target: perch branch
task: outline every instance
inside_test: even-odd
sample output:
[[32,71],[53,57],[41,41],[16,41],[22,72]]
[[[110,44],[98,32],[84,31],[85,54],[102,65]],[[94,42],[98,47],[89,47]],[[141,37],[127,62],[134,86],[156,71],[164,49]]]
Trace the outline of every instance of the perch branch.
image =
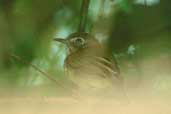
[[48,78],[50,80],[56,84],[61,86],[62,85],[58,83],[60,82],[58,82],[53,78],[52,77],[52,76],[47,73],[43,71],[35,65],[29,62],[24,60],[20,57],[16,55],[12,54],[9,54],[9,56],[25,64],[29,65],[33,68],[39,72],[44,76]]

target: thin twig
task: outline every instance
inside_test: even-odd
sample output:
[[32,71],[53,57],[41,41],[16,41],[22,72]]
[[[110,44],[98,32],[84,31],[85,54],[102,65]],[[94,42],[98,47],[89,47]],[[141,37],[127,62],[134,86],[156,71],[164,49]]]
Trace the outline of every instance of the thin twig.
[[53,78],[52,77],[52,76],[47,73],[43,71],[35,65],[29,62],[24,60],[20,57],[16,55],[12,54],[9,54],[9,56],[25,64],[27,64],[31,66],[33,68],[39,72],[44,76],[48,78],[50,80],[56,84],[61,86],[62,85],[58,83],[60,82],[56,82],[58,81]]

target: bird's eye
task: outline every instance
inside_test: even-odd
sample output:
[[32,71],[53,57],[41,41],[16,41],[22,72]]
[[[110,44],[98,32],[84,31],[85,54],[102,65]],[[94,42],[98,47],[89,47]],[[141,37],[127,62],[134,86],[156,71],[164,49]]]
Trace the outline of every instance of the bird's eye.
[[84,46],[85,42],[85,39],[81,37],[77,37],[72,40],[72,41],[74,45],[74,46],[79,47],[80,47]]
[[83,38],[79,37],[75,39],[75,43],[80,43],[78,44],[84,43],[85,40]]

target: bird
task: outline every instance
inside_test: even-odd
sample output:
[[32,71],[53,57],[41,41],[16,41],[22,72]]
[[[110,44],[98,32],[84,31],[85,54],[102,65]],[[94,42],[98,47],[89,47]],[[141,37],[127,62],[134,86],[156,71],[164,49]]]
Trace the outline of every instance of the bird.
[[66,38],[54,38],[54,40],[63,44],[65,44],[68,49],[68,54],[64,62],[64,66],[66,70],[68,79],[72,81],[79,89],[81,92],[88,93],[96,93],[94,94],[102,93],[106,95],[107,91],[113,92],[117,90],[118,91],[123,82],[123,79],[121,75],[117,64],[111,53],[109,53],[107,46],[102,45],[92,34],[85,32],[76,32],[71,34]]

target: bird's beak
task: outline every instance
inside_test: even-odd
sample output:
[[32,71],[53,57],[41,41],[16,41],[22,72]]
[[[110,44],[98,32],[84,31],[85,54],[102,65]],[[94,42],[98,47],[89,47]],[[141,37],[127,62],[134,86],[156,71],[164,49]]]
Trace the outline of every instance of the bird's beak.
[[57,38],[56,38],[52,40],[65,44],[67,44],[67,39]]

